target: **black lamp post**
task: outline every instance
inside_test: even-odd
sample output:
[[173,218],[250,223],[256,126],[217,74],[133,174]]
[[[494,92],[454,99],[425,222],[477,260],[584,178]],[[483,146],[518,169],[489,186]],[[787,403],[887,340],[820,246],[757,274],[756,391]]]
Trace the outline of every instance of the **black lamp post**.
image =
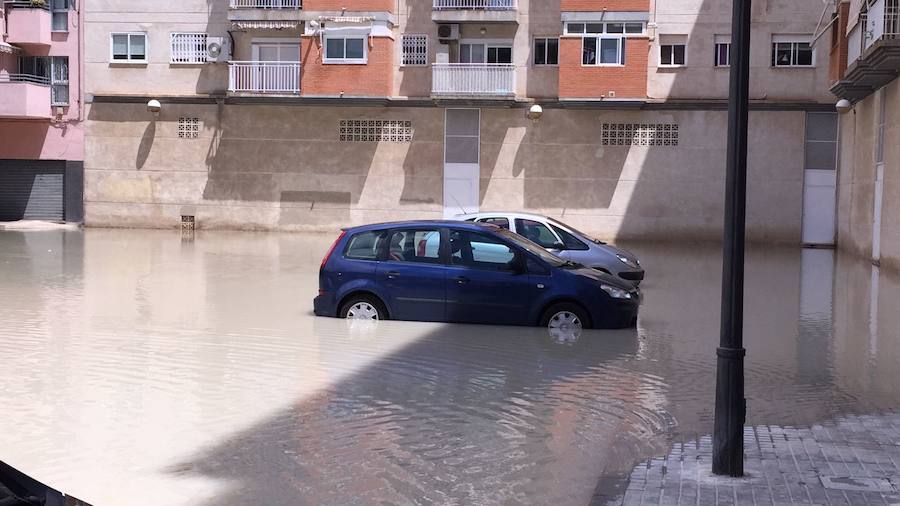
[[744,396],[743,299],[745,241],[746,187],[749,103],[749,71],[751,0],[733,0],[730,65],[730,86],[724,236],[721,325],[720,345],[717,351],[717,373],[712,472],[719,475],[743,476],[743,428],[746,416],[746,402]]

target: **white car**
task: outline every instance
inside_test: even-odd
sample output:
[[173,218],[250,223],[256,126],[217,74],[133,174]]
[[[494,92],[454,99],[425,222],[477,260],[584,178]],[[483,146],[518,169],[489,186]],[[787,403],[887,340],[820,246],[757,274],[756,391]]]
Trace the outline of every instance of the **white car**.
[[526,213],[504,212],[483,212],[459,215],[455,219],[496,225],[521,235],[545,248],[558,256],[616,276],[637,286],[644,279],[644,270],[636,256],[629,252],[593,238],[555,219],[540,215]]

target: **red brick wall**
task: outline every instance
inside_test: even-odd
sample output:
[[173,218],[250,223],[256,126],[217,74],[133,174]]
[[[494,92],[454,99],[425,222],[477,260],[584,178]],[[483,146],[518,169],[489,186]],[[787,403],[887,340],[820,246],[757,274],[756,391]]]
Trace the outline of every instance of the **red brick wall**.
[[835,83],[843,77],[848,65],[848,40],[846,36],[846,30],[849,19],[849,4],[842,3],[838,5],[838,20],[832,24],[830,37],[831,41],[829,75],[829,79],[831,83]]
[[635,11],[648,12],[650,7],[650,0],[561,0],[560,10],[565,12],[568,11],[594,11],[599,12],[605,9],[609,11]]
[[343,8],[346,8],[348,12],[361,11],[393,12],[396,0],[303,0],[303,9],[307,11],[339,11]]
[[346,95],[383,97],[392,95],[392,77],[394,46],[393,39],[386,37],[369,37],[368,64],[322,64],[323,50],[318,37],[303,37],[302,52],[301,93],[305,96],[338,95],[343,91]]
[[560,38],[559,91],[559,98],[600,98],[602,94],[608,96],[609,91],[614,91],[617,99],[627,98],[638,99],[645,99],[647,94],[649,39],[643,38],[626,38],[626,65],[621,67],[611,66],[582,66],[582,39],[575,37],[569,38]]

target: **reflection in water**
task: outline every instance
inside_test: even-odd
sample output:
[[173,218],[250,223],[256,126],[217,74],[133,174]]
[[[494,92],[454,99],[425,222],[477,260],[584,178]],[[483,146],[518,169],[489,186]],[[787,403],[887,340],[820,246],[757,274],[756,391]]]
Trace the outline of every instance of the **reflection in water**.
[[[50,484],[95,504],[119,504],[124,494],[137,494],[131,504],[344,504],[348,502],[539,503],[585,504],[601,478],[630,471],[636,462],[667,451],[669,438],[710,433],[718,331],[720,252],[719,247],[633,244],[650,274],[642,286],[646,299],[637,329],[549,335],[545,329],[323,319],[310,316],[319,260],[334,238],[328,235],[211,233],[198,230],[192,238],[165,231],[91,230],[84,232],[0,233],[0,383],[0,402],[17,408],[0,417],[0,458]],[[900,282],[856,260],[828,251],[768,248],[748,252],[745,335],[749,424],[811,424],[849,412],[864,413],[900,407],[900,343],[898,313],[889,303],[900,298]]]

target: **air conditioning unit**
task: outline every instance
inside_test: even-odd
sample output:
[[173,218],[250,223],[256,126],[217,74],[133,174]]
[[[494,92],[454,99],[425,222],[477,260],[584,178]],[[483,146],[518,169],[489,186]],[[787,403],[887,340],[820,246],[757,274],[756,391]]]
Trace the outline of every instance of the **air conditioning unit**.
[[206,47],[207,53],[207,62],[224,62],[228,60],[229,55],[224,37],[207,37]]
[[459,40],[459,24],[442,24],[438,26],[438,37],[442,43],[453,40]]

